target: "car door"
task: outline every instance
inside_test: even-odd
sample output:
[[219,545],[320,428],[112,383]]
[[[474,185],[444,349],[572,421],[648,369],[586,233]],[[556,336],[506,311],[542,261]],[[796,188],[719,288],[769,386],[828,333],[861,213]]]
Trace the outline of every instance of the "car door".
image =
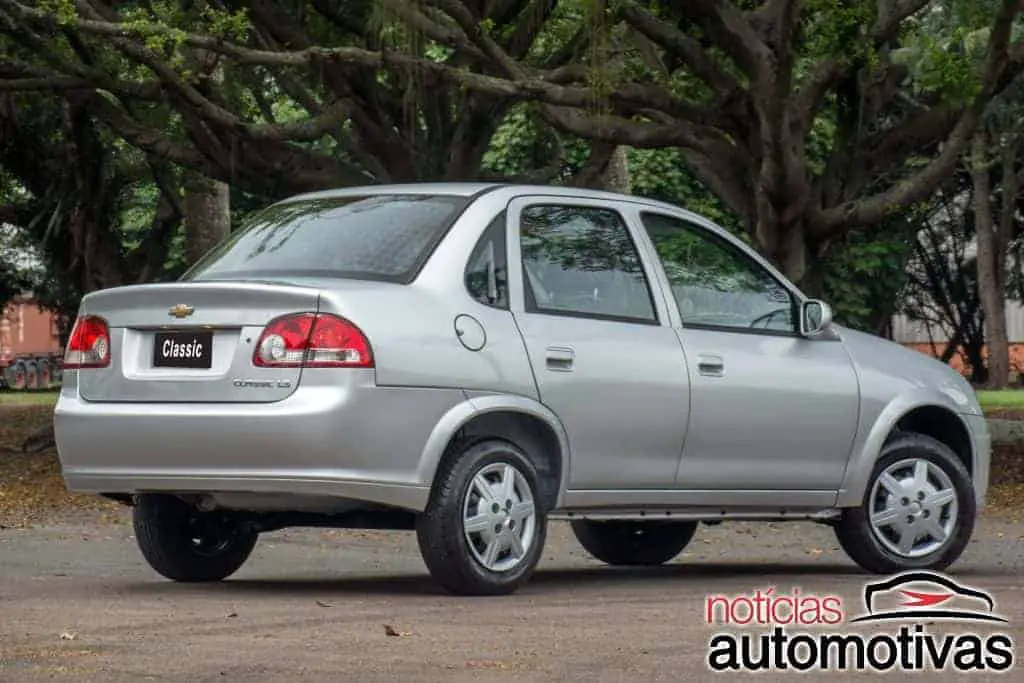
[[510,233],[509,252],[514,314],[533,368],[541,401],[560,417],[567,434],[571,456],[569,490],[671,488],[675,479],[686,426],[689,401],[687,369],[674,331],[668,322],[666,300],[652,295],[651,264],[641,260],[635,237],[617,203],[554,196],[517,198],[509,206]]
[[653,211],[640,211],[638,219],[661,263],[663,281],[677,306],[681,324],[676,328],[690,369],[691,397],[689,429],[677,477],[678,487],[690,490],[799,491],[834,491],[839,489],[857,428],[859,404],[858,380],[849,356],[836,335],[805,338],[798,333],[801,298],[747,250],[722,232],[680,217]]

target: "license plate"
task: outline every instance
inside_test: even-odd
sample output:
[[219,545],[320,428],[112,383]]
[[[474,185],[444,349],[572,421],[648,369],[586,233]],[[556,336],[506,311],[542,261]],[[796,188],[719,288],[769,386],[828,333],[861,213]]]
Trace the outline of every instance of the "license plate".
[[174,332],[156,332],[154,342],[153,367],[175,368],[208,369],[212,367],[212,350],[213,332],[187,332],[178,331]]

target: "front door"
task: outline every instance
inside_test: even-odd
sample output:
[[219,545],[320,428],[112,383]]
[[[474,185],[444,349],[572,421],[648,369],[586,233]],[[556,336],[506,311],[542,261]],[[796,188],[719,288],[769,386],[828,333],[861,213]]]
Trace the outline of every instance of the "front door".
[[510,205],[510,262],[521,266],[512,270],[514,312],[535,375],[541,401],[560,418],[567,433],[571,455],[569,490],[671,488],[675,479],[687,423],[689,396],[687,369],[674,329],[669,325],[665,299],[652,296],[650,263],[646,269],[630,229],[614,202],[584,201],[555,197],[520,198]]
[[678,217],[654,212],[641,212],[640,221],[660,259],[681,318],[678,333],[690,367],[691,389],[690,425],[678,473],[678,486],[688,490],[724,489],[754,491],[778,490],[835,491],[840,487],[858,423],[859,398],[858,379],[846,350],[836,337],[809,339],[798,335],[799,299],[778,278],[729,238]]

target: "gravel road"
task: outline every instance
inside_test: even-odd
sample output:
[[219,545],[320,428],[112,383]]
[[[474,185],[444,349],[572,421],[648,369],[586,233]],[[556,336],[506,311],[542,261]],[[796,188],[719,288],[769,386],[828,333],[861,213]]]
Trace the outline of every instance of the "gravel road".
[[[667,567],[641,571],[609,569],[584,555],[565,524],[554,523],[538,575],[513,597],[456,599],[440,593],[426,574],[411,533],[292,530],[263,536],[250,562],[226,583],[200,586],[177,585],[160,579],[141,561],[125,517],[117,521],[0,531],[0,680],[205,680],[500,681],[717,681],[738,680],[735,674],[713,674],[706,666],[709,638],[719,629],[704,622],[704,597],[710,593],[740,594],[775,585],[776,591],[842,595],[847,610],[860,612],[862,588],[866,579],[838,550],[829,529],[811,524],[703,526],[687,552]],[[970,549],[952,572],[959,581],[990,592],[1010,624],[1001,629],[1020,642],[1024,611],[1024,529],[1018,519],[991,516],[982,520]],[[793,672],[767,672],[749,680],[780,681]],[[1022,664],[995,680],[1024,680]],[[865,674],[830,673],[829,680],[865,680]],[[977,626],[931,626],[966,633]],[[929,680],[956,680],[950,675],[925,674]]]

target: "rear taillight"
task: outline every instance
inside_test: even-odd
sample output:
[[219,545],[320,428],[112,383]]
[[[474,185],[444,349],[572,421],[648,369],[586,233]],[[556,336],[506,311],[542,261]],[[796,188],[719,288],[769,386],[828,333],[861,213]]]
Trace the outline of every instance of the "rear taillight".
[[369,342],[361,330],[352,323],[342,318],[326,314],[303,313],[279,318],[271,322],[260,337],[253,355],[253,364],[258,367],[373,367],[374,362]]
[[104,368],[110,364],[110,340],[108,324],[103,318],[92,316],[83,316],[76,320],[67,344],[63,364],[64,369]]

